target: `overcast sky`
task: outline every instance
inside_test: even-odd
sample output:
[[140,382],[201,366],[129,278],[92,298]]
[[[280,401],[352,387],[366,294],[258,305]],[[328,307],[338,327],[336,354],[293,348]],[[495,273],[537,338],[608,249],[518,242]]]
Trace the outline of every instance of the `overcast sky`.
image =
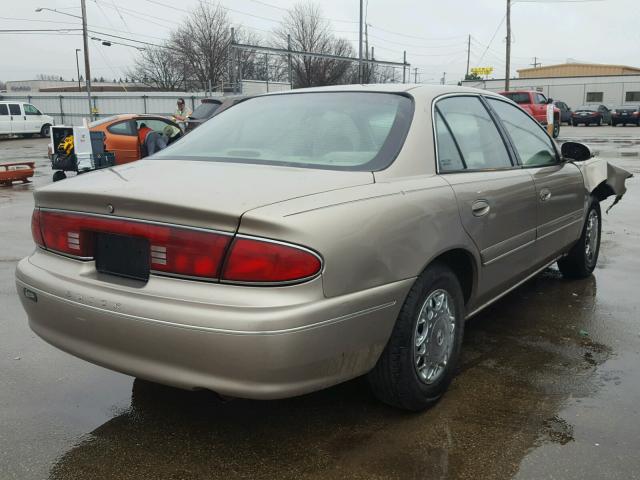
[[[494,66],[496,78],[503,78],[506,27],[504,21],[506,0],[365,0],[369,30],[369,44],[375,46],[376,58],[401,62],[403,50],[407,50],[407,59],[419,72],[418,81],[437,82],[445,71],[447,83],[456,82],[465,74],[467,35],[472,35],[471,66]],[[568,0],[513,0],[512,13],[513,44],[512,49],[512,69],[524,68],[533,62],[534,55],[544,65],[564,62],[568,59],[586,62],[622,64],[640,67],[640,0],[602,0],[598,1]],[[82,37],[74,32],[63,34],[0,34],[0,81],[33,79],[39,73],[60,75],[67,79],[76,78],[75,49],[82,48]],[[166,7],[147,0],[87,0],[88,20],[90,28],[150,42],[157,42],[167,37],[173,25],[177,25],[198,0],[162,0]],[[55,8],[70,14],[80,15],[80,0],[1,0],[0,29],[36,29],[79,28],[79,19],[51,12],[34,12],[37,7]],[[266,39],[284,13],[283,9],[295,4],[296,0],[222,0],[220,4],[228,9],[232,20]],[[93,40],[90,45],[92,75],[109,79],[124,77],[124,72],[133,62],[137,50],[123,46],[106,47]],[[357,52],[359,0],[323,0],[320,4],[335,33],[352,41]]]

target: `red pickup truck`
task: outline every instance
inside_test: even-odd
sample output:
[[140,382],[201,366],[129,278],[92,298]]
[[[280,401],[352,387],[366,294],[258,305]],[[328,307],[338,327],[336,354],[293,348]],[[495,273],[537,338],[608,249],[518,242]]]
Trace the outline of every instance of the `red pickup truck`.
[[[533,116],[537,121],[543,125],[547,125],[547,105],[553,102],[553,99],[547,97],[541,93],[535,91],[523,90],[512,90],[510,91],[504,91],[499,93],[513,101]],[[560,110],[554,106],[553,109],[554,113],[553,134],[553,138],[557,138],[560,131]]]

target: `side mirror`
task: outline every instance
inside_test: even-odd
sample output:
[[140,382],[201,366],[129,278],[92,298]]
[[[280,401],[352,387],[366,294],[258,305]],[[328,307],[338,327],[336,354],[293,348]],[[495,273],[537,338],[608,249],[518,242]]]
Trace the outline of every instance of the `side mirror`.
[[548,104],[552,104],[553,103],[553,99],[552,98],[548,98],[547,102]]
[[574,161],[584,161],[588,160],[593,157],[591,150],[587,145],[581,143],[575,142],[565,142],[561,147],[561,153],[563,158]]

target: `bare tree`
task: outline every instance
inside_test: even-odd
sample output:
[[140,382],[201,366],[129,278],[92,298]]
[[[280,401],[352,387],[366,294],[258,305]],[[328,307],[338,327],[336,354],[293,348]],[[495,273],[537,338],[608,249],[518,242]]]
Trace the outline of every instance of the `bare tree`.
[[205,89],[209,82],[216,85],[223,79],[228,69],[228,57],[231,38],[230,23],[227,11],[218,5],[201,2],[176,31],[171,34],[170,44],[184,60],[190,74]]
[[175,51],[168,44],[163,46],[146,48],[141,51],[136,60],[135,66],[126,72],[127,76],[138,79],[142,83],[149,86],[163,90],[175,90],[184,85],[185,77],[185,71],[183,63]]
[[[329,22],[322,18],[320,7],[315,4],[307,2],[297,4],[288,11],[279,28],[275,30],[276,46],[287,49],[287,37],[291,34],[291,48],[295,50],[343,56],[354,56],[354,49],[348,40],[334,36],[331,32]],[[296,55],[292,58],[293,80],[294,87],[320,86],[344,83],[349,81],[352,61],[346,60],[320,58]],[[284,57],[282,61],[288,61]]]

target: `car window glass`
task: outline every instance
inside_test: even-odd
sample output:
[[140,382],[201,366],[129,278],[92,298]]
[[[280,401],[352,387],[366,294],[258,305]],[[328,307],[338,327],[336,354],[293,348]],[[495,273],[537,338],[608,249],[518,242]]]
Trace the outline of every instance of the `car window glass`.
[[530,103],[530,97],[528,93],[516,92],[510,93],[512,92],[506,92],[508,93],[503,93],[503,95],[511,100],[516,103],[521,104],[526,104]]
[[33,106],[34,105],[27,104],[23,104],[25,115],[41,115],[41,114],[38,109]]
[[512,166],[506,147],[495,124],[486,109],[482,104],[479,98],[468,96],[446,98],[438,102],[436,107],[448,124],[461,152],[467,169],[488,169],[503,168]]
[[488,102],[495,111],[512,139],[516,150],[524,166],[541,166],[553,164],[557,163],[557,156],[551,140],[548,136],[536,122],[523,112],[517,108],[505,102],[493,99],[488,99]]
[[107,128],[109,132],[114,134],[121,135],[136,135],[132,130],[130,121],[124,121],[122,122],[111,125]]
[[9,115],[9,113],[8,108],[6,104],[0,104],[0,115]]
[[11,115],[21,115],[21,110],[19,105],[17,104],[9,104],[9,110]]
[[167,122],[157,119],[138,119],[135,124],[139,130],[141,124],[145,124],[149,128],[154,131],[160,132],[161,133],[166,126],[170,124]]
[[440,114],[436,112],[436,119],[435,117],[436,130],[438,162],[440,172],[458,171],[463,170],[465,166],[451,134]]
[[535,94],[537,104],[546,104],[547,102],[547,100],[545,96],[541,94]]

